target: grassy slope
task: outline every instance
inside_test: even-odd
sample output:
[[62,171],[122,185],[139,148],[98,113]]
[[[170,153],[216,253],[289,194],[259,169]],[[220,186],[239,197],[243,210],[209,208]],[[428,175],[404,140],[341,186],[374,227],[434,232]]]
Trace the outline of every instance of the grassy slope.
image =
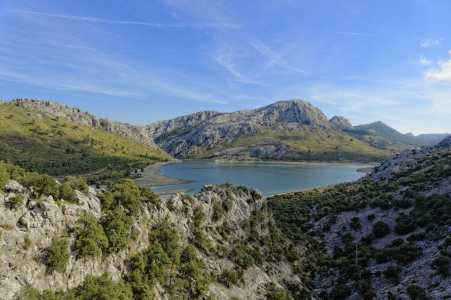
[[[152,162],[170,159],[168,155],[161,151],[150,148],[109,132],[73,123],[63,118],[56,121],[56,118],[45,117],[41,119],[27,114],[25,109],[7,103],[0,106],[0,159],[10,159],[10,161],[32,163],[65,162],[69,161],[82,162],[88,169],[94,160],[116,158],[116,162],[135,161],[143,161]],[[81,142],[88,136],[95,140],[94,144]],[[74,150],[73,154],[66,154],[66,149]],[[37,125],[41,128],[40,132],[36,132]],[[58,135],[59,130],[63,132],[62,136]],[[9,118],[10,114],[14,117]]]
[[[282,131],[277,129],[271,131],[265,130],[256,135],[241,135],[222,149],[215,147],[212,149],[203,151],[200,149],[192,158],[204,158],[215,152],[246,145],[265,139],[274,139],[289,145],[292,149],[291,160],[317,160],[336,161],[341,158],[352,160],[362,160],[366,161],[373,160],[378,160],[389,156],[388,152],[376,149],[361,141],[357,140],[342,132],[334,129],[327,130],[319,128],[315,128],[302,124],[303,130]],[[311,128],[315,132],[310,132]]]
[[409,145],[417,147],[426,146],[430,146],[430,143],[424,140],[418,138],[405,135],[401,133],[381,122],[374,122],[374,123],[363,125],[354,126],[354,130],[358,132],[359,131],[366,131],[373,130],[377,131],[373,134],[391,142],[396,143],[400,143]]

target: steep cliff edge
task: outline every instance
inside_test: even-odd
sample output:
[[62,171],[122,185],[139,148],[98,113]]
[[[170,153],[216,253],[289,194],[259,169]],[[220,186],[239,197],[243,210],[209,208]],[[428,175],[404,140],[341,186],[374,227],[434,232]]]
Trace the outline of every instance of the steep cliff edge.
[[[240,299],[263,299],[265,294],[292,296],[296,299],[310,299],[314,292],[312,282],[308,276],[308,270],[301,267],[307,263],[304,254],[314,241],[307,239],[292,245],[277,229],[271,215],[266,210],[266,201],[258,191],[228,184],[217,186],[206,186],[194,197],[181,194],[166,200],[159,199],[150,192],[125,179],[109,187],[109,192],[90,188],[83,193],[75,189],[67,201],[58,196],[37,196],[42,186],[27,188],[13,180],[8,181],[0,195],[0,222],[1,226],[0,249],[0,299],[13,299],[15,294],[25,289],[38,290],[67,291],[62,293],[84,293],[75,287],[86,284],[85,279],[92,280],[105,273],[115,282],[126,282],[124,293],[132,295],[136,299],[143,299],[144,295],[154,295],[155,299],[215,299],[228,300],[234,296]],[[56,246],[51,242],[59,239],[68,240],[70,255],[63,270],[58,272],[49,266],[49,252]],[[24,175],[17,180],[30,184]],[[55,185],[49,181],[50,185],[62,191],[61,185]],[[21,203],[16,202],[18,195],[24,195]],[[132,198],[135,193],[141,194],[140,199]]]

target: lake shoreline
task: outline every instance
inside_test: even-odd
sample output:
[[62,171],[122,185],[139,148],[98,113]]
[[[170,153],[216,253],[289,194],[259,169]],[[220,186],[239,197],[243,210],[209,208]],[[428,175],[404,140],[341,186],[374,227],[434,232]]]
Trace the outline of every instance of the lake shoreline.
[[[267,164],[305,165],[337,166],[357,166],[361,165],[364,166],[369,164],[361,163],[357,163],[321,162],[297,162],[275,161],[225,161],[203,160],[178,160],[176,161],[172,161],[156,163],[148,166],[144,168],[144,172],[142,172],[141,177],[134,179],[137,184],[149,187],[155,187],[168,186],[169,189],[164,189],[153,191],[159,196],[180,193],[186,193],[191,191],[194,189],[173,188],[172,190],[169,186],[178,185],[194,182],[197,180],[180,179],[159,174],[162,167],[170,164],[182,162],[211,162],[237,164],[244,163]],[[357,172],[370,173],[376,164],[370,162],[371,166],[365,168],[357,169]]]
[[193,182],[196,180],[177,179],[179,178],[168,177],[164,175],[160,175],[161,169],[163,166],[171,164],[181,162],[179,161],[167,161],[169,162],[164,162],[152,164],[144,168],[144,171],[141,173],[141,177],[133,180],[138,184],[147,187],[151,186],[155,187],[157,186],[161,186],[178,185]]

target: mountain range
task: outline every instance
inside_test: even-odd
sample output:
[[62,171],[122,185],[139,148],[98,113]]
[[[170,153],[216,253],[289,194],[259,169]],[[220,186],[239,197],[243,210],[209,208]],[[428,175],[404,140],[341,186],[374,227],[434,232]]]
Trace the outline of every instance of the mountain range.
[[[218,111],[204,111],[154,123],[146,126],[139,126],[103,119],[77,108],[72,108],[64,104],[49,101],[19,98],[9,102],[3,102],[2,107],[9,107],[2,113],[7,114],[7,110],[15,109],[20,110],[36,122],[45,121],[49,118],[60,118],[71,122],[70,129],[76,125],[116,135],[148,148],[150,153],[166,153],[176,159],[202,159],[236,161],[254,161],[267,160],[300,161],[359,162],[372,162],[379,161],[403,150],[432,145],[432,135],[428,141],[419,137],[402,134],[380,121],[371,124],[354,126],[343,116],[334,116],[329,120],[323,112],[308,102],[297,100],[281,101],[253,110],[248,109],[229,113],[222,113]],[[127,148],[123,145],[115,147],[114,154],[126,155],[127,151],[118,151]],[[23,160],[20,155],[13,156],[9,151],[8,157],[15,161]],[[65,151],[64,147],[70,148],[76,146],[60,145],[61,150]],[[96,146],[85,149],[92,153]],[[29,127],[27,136],[32,134]],[[27,126],[23,121],[19,126]],[[45,135],[40,134],[41,141]],[[65,139],[70,142],[75,139]],[[433,138],[440,138],[438,134]]]

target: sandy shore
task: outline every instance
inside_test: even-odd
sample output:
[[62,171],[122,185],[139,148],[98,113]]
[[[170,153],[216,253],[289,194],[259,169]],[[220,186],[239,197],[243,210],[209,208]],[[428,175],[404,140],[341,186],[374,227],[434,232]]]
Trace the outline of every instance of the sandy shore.
[[[153,186],[161,186],[174,185],[183,184],[191,182],[195,182],[192,180],[188,180],[173,178],[158,174],[163,166],[174,163],[175,162],[161,162],[163,163],[158,163],[147,166],[141,174],[142,176],[133,180],[138,184],[146,187]],[[167,191],[168,190],[162,190],[158,192]]]
[[181,193],[185,193],[195,190],[193,189],[163,189],[165,190],[160,190],[154,191],[155,194],[159,196],[163,195],[167,195]]

